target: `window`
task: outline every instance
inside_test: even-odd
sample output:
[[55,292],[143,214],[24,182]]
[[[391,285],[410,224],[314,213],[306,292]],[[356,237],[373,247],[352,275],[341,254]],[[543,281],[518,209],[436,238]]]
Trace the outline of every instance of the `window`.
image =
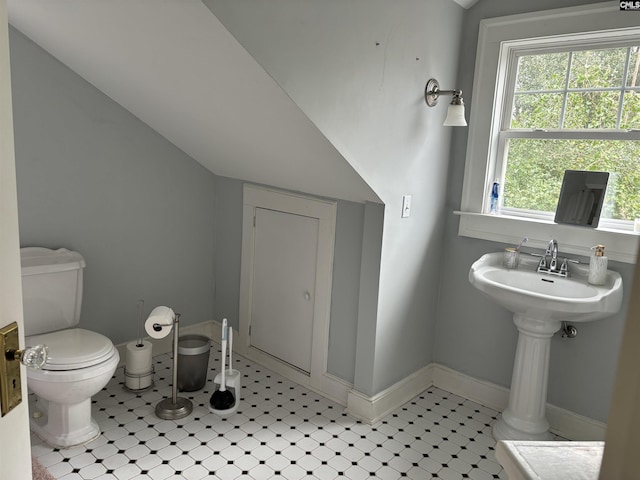
[[610,227],[631,229],[634,218],[640,218],[640,135],[632,130],[640,130],[639,44],[602,48],[597,44],[582,45],[580,50],[570,49],[558,51],[555,44],[559,39],[549,39],[554,44],[533,53],[523,50],[523,46],[512,49],[507,74],[507,97],[502,115],[496,169],[503,188],[503,209],[512,215],[553,217],[565,170],[609,171],[610,179],[601,219],[611,219],[618,222],[609,222]]
[[[635,263],[640,237],[632,232],[634,218],[640,215],[640,70],[640,28],[635,17],[619,11],[617,5],[596,4],[483,20],[480,25],[471,107],[461,208],[459,235],[508,243],[517,242],[524,236],[529,238],[528,246],[544,248],[552,237],[557,239],[563,252],[589,256],[591,246],[600,243],[606,244],[609,257],[614,260]],[[554,224],[553,218],[565,169],[610,171],[609,187],[599,229]],[[496,177],[501,180],[503,209],[500,215],[488,215],[491,185]]]

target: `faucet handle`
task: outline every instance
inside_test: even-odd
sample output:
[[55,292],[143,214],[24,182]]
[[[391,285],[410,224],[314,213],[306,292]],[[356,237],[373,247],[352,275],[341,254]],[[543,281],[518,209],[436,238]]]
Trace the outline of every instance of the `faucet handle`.
[[566,258],[564,258],[561,264],[560,271],[560,273],[568,273],[568,259]]
[[568,263],[580,264],[581,263],[578,259],[563,258],[563,260],[560,269],[560,273],[565,275],[569,275],[569,270]]

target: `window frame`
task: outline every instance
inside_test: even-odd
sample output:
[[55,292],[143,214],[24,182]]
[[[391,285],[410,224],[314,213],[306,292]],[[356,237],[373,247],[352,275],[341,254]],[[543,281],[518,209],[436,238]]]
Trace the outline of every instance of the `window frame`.
[[[460,218],[459,235],[508,243],[519,242],[524,235],[529,238],[528,246],[544,248],[551,238],[557,238],[563,252],[589,256],[591,246],[599,243],[606,244],[609,258],[628,263],[635,263],[640,237],[632,232],[627,224],[603,220],[597,229],[554,224],[552,215],[506,209],[499,215],[488,215],[488,201],[492,183],[498,168],[503,168],[501,155],[506,141],[510,134],[502,131],[501,119],[510,117],[514,81],[508,82],[509,67],[522,52],[549,51],[553,44],[558,45],[558,50],[579,49],[598,40],[598,45],[627,46],[631,35],[640,37],[640,28],[637,24],[637,16],[628,15],[607,3],[560,9],[482,20],[480,24],[464,179],[460,211],[455,212]],[[640,132],[616,130],[608,131],[602,130],[595,135],[608,138],[640,139]],[[534,133],[547,138],[574,136],[584,136],[584,131],[550,131]],[[520,130],[519,135],[535,135]]]
[[[489,177],[504,179],[507,164],[505,150],[510,139],[548,139],[567,140],[571,139],[640,141],[640,132],[636,129],[593,129],[576,130],[560,128],[556,129],[510,129],[511,115],[515,94],[514,88],[518,71],[517,66],[519,58],[523,56],[559,52],[573,52],[583,50],[592,50],[608,48],[624,48],[640,44],[640,28],[633,34],[625,33],[624,38],[620,39],[619,35],[610,35],[603,39],[602,35],[590,33],[568,39],[564,35],[549,37],[532,41],[504,42],[501,55],[506,55],[505,70],[498,73],[505,75],[507,88],[503,91],[503,107],[494,120],[501,125],[496,140],[497,144],[495,170]],[[540,218],[552,221],[554,217],[554,212],[529,211],[501,206],[502,211],[508,215],[524,217]],[[600,225],[605,228],[631,232],[633,228],[633,221],[624,221],[601,218]],[[639,90],[640,87],[627,88],[623,85],[619,90]],[[621,116],[621,102],[616,116]],[[488,213],[486,205],[483,213]],[[621,80],[626,84],[626,77]],[[563,109],[563,114],[567,112]]]

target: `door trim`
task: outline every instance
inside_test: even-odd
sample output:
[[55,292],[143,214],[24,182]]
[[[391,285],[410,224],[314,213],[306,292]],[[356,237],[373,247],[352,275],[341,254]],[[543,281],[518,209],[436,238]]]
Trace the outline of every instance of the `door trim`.
[[[349,387],[346,383],[327,373],[327,367],[334,249],[337,203],[335,202],[249,184],[245,184],[243,194],[243,224],[239,315],[239,338],[236,344],[240,353],[290,379],[339,402],[345,404]],[[309,375],[286,363],[251,346],[249,332],[251,313],[254,243],[254,216],[256,208],[261,208],[311,217],[319,220],[314,313],[312,336],[311,366]]]

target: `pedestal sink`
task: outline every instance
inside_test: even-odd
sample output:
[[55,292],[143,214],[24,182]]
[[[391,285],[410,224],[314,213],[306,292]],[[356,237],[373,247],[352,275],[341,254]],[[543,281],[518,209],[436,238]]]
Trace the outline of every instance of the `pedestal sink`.
[[588,283],[588,264],[572,265],[569,278],[535,272],[539,259],[521,254],[518,269],[507,269],[502,266],[503,253],[485,254],[472,265],[469,274],[470,283],[497,303],[513,313],[513,320],[519,332],[508,405],[493,429],[493,435],[498,440],[547,440],[552,438],[545,414],[550,346],[552,337],[561,327],[563,321],[574,323],[603,319],[619,311],[622,300],[622,280],[620,274],[609,270],[604,286],[595,286]]

